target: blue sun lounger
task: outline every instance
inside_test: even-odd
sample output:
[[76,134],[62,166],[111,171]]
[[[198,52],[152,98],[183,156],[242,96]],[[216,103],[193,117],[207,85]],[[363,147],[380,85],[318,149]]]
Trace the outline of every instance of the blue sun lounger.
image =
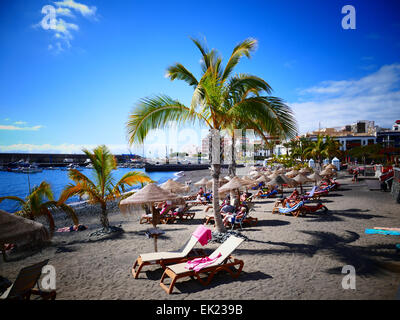
[[[391,235],[400,236],[400,231],[389,230],[379,229],[365,229],[365,233],[368,234],[374,234]],[[400,244],[396,244],[395,247],[400,250]]]
[[274,189],[274,190],[268,193],[269,194],[263,194],[259,196],[264,198],[265,197],[269,197],[278,193],[278,190]]
[[285,215],[288,213],[292,213],[293,216],[298,217],[299,213],[300,215],[301,208],[304,204],[304,201],[301,201],[295,205],[291,207],[283,208],[274,207],[272,213],[278,212]]

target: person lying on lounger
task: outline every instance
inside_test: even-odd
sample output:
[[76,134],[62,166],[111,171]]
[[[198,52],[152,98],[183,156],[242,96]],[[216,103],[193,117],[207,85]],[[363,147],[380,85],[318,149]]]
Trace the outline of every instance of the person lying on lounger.
[[232,220],[232,218],[239,219],[247,212],[246,207],[241,207],[238,211],[231,213],[226,213],[223,219],[224,226],[227,227]]
[[278,190],[276,189],[270,189],[272,190],[267,189],[267,191],[264,191],[265,189],[261,190],[255,195],[258,197],[268,197],[276,195],[278,192]]

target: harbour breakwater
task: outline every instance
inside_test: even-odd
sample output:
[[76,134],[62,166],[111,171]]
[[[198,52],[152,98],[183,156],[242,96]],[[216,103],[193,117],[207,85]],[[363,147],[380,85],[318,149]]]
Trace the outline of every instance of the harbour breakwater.
[[[146,172],[155,172],[176,171],[185,171],[204,170],[210,168],[211,164],[152,164],[146,163],[144,168]],[[228,168],[228,164],[224,164],[220,166],[223,168]],[[236,167],[244,167],[244,165],[242,164],[237,164]]]

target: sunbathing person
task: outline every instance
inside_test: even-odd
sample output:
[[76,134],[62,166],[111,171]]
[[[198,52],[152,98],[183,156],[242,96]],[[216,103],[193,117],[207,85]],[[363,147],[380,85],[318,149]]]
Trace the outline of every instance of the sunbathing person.
[[268,188],[267,191],[264,191],[265,189],[259,191],[256,195],[256,197],[270,197],[276,195],[278,192],[278,190],[274,188],[270,192]]
[[246,207],[242,207],[237,211],[232,213],[228,213],[224,215],[223,222],[224,226],[228,226],[232,221],[233,218],[238,219],[239,219],[247,212]]

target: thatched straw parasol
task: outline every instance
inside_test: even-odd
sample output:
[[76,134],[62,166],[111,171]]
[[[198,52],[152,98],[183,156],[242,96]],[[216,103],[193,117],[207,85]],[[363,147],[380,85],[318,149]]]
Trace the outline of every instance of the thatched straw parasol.
[[189,186],[187,186],[176,181],[172,179],[168,179],[167,181],[160,185],[161,188],[170,192],[175,193],[181,193],[186,192],[189,190]]
[[[44,242],[50,239],[49,233],[45,227],[41,224],[37,222],[0,210],[0,248],[3,249],[3,245],[7,243],[18,244],[22,245],[27,243],[40,242]],[[5,252],[2,250],[4,260],[6,260]]]
[[233,190],[237,190],[248,185],[242,179],[236,176],[217,190],[221,193],[223,193]]
[[307,167],[301,169],[300,168],[299,173],[303,174],[307,174],[311,172],[311,170]]
[[300,184],[301,193],[303,193],[303,190],[302,185],[305,184],[305,183],[310,181],[306,176],[300,173],[294,178],[292,179],[294,180],[299,184]]
[[[219,186],[221,186],[229,181],[224,178],[220,178],[219,181]],[[208,187],[212,187],[213,181],[212,179],[208,181],[207,186]]]
[[267,177],[271,180],[272,180],[279,176],[279,174],[274,172],[274,173],[271,174]]
[[203,177],[202,179],[195,183],[194,184],[194,185],[204,187],[205,190],[206,188],[206,187],[209,182],[209,180],[207,178]]
[[324,169],[324,170],[320,172],[320,176],[330,176],[334,174],[334,171],[331,169]]
[[316,172],[314,172],[314,173],[306,177],[310,180],[315,182],[315,186],[316,184],[316,183],[322,180],[322,177]]
[[241,178],[247,186],[252,186],[257,185],[257,184],[256,180],[253,179],[247,176],[245,176]]
[[267,182],[271,180],[272,179],[270,179],[266,176],[265,175],[261,175],[260,177],[255,180],[255,181],[259,183],[262,182]]
[[290,178],[292,178],[296,176],[299,172],[298,170],[292,169],[292,170],[286,173],[286,176]]
[[282,177],[281,175],[278,175],[272,179],[268,182],[265,184],[272,186],[280,186],[284,184],[286,184],[286,182]]
[[[155,229],[157,229],[157,225],[159,221],[159,212],[155,209],[154,204],[156,202],[181,199],[181,196],[175,194],[163,189],[152,182],[151,184],[146,185],[146,186],[127,198],[120,201],[119,207],[122,213],[124,214],[137,212],[141,207],[141,205],[146,204],[150,206],[152,211],[152,222]],[[154,240],[155,251],[157,251],[157,238],[155,235]]]
[[298,183],[293,179],[286,176],[287,175],[281,174],[280,176],[286,183],[289,187],[293,187],[297,186]]
[[328,164],[325,168],[326,169],[337,169],[337,167],[336,166],[332,164]]
[[250,171],[249,174],[251,176],[256,176],[260,175],[260,172],[258,171]]

